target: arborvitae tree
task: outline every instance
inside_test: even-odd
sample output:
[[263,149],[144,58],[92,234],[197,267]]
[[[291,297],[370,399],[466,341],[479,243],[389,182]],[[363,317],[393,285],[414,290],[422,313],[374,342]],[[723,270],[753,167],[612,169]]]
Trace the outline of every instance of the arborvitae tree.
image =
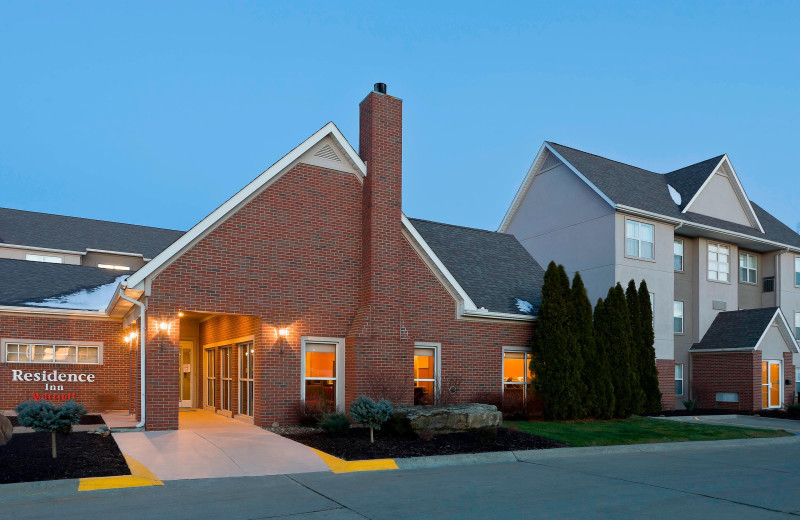
[[643,342],[642,335],[642,328],[639,296],[635,281],[630,280],[625,293],[626,300],[628,307],[630,319],[632,339],[631,352],[631,383],[632,391],[631,412],[637,414],[644,413],[645,395],[641,383],[641,378],[640,355]]
[[572,317],[572,325],[580,350],[583,363],[582,372],[582,379],[585,385],[584,414],[600,418],[609,418],[613,411],[613,391],[607,357],[603,346],[595,340],[595,336],[591,303],[588,298],[586,290],[580,274],[576,273],[573,280],[571,293]]
[[533,337],[531,367],[535,375],[534,384],[545,402],[545,415],[552,419],[569,419],[577,417],[583,395],[580,391],[581,375],[576,359],[579,355],[571,329],[569,297],[569,280],[563,268],[551,261],[545,274],[542,292],[542,301],[539,311],[536,330]]
[[589,415],[594,415],[594,398],[596,397],[594,367],[593,368],[596,347],[594,339],[594,325],[592,321],[592,305],[587,294],[580,273],[576,273],[572,281],[572,289],[570,293],[570,319],[575,345],[581,365],[577,367],[580,371],[580,391],[583,396],[580,402],[580,418]]
[[646,282],[643,280],[639,288],[638,295],[640,306],[641,333],[640,333],[641,341],[639,345],[639,365],[640,381],[645,397],[644,408],[645,412],[652,413],[661,411],[661,393],[659,388],[654,343],[653,312],[649,291]]
[[600,396],[594,401],[597,406],[595,413],[597,418],[608,419],[614,416],[616,403],[611,368],[611,350],[607,328],[608,328],[608,319],[604,301],[599,297],[595,310],[594,318],[595,340],[597,347],[597,359],[598,387],[601,389]]
[[604,318],[604,326],[605,340],[609,350],[609,361],[615,368],[612,373],[612,379],[615,395],[615,417],[626,417],[631,414],[633,407],[632,366],[631,368],[632,338],[629,313],[624,291],[619,283],[615,287],[610,289],[605,303]]

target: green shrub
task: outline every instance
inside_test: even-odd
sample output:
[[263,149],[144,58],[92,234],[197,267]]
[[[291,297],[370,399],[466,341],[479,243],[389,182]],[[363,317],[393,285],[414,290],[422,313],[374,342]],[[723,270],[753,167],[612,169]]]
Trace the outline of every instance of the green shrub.
[[371,443],[374,443],[374,429],[380,429],[383,424],[389,420],[393,413],[393,407],[389,402],[383,399],[377,402],[365,396],[360,396],[350,405],[350,412],[352,419],[356,422],[369,426]]
[[18,415],[18,421],[21,426],[32,428],[36,431],[51,432],[51,442],[52,458],[57,458],[56,439],[56,433],[68,434],[72,432],[73,425],[78,424],[87,411],[83,406],[71,400],[59,406],[54,405],[46,401],[31,400],[18,405],[15,409]]
[[788,415],[792,417],[800,417],[800,404],[793,404],[788,406],[787,411]]
[[350,428],[350,420],[344,413],[330,413],[323,416],[319,422],[319,427],[328,434],[343,434],[348,432]]
[[691,411],[695,409],[697,402],[696,400],[687,400],[683,401],[683,403],[687,411]]

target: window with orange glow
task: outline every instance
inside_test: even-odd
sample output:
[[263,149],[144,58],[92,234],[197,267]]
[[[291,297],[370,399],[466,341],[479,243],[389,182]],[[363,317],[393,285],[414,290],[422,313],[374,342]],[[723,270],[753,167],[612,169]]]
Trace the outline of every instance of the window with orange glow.
[[527,390],[529,383],[533,380],[534,375],[530,368],[530,353],[522,350],[503,350],[503,390],[504,398],[517,397],[523,404],[526,399]]
[[333,407],[336,402],[336,345],[327,343],[305,343],[305,368],[304,381],[306,402],[315,401],[322,407]]
[[436,380],[436,352],[435,348],[422,348],[416,347],[414,353],[414,402],[418,405],[435,404]]

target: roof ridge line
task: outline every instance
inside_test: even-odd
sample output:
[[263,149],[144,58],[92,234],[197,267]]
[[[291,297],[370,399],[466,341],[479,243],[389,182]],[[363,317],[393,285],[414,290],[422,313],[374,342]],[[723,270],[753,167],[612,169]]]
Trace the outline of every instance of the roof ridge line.
[[601,159],[619,164],[640,170],[649,173],[657,175],[666,175],[664,174],[645,169],[641,167],[613,159],[593,153],[582,150],[551,141],[545,141],[551,145],[555,145],[572,150],[577,151],[584,154],[593,156]]

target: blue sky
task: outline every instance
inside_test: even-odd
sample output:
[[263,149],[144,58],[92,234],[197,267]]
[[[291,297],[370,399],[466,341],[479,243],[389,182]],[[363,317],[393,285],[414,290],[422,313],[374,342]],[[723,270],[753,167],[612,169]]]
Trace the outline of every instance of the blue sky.
[[495,230],[541,143],[550,140],[663,173],[722,153],[728,153],[750,197],[794,228],[800,220],[797,164],[800,151],[800,52],[800,3],[767,2],[532,3],[406,2],[334,3],[221,2],[89,3],[5,1],[0,10],[0,206],[165,227],[188,229],[267,167],[331,119],[357,147],[357,104],[378,80],[388,84],[389,93],[404,99],[404,211],[410,216]]

